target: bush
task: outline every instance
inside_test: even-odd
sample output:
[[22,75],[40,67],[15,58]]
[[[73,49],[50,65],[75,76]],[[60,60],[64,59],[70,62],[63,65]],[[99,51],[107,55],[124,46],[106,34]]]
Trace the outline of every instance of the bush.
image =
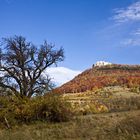
[[46,113],[48,119],[51,121],[56,122],[66,121],[70,120],[73,114],[72,110],[71,109],[71,104],[67,102],[66,102],[62,99],[57,96],[54,96],[52,99],[51,95],[49,98],[48,96],[47,105],[47,113],[46,111],[47,115]]
[[65,102],[60,96],[52,95],[48,95],[45,97],[35,97],[31,99],[26,98],[22,99],[19,99],[15,97],[9,97],[11,98],[5,97],[0,97],[0,122],[3,124],[8,126],[9,125],[11,126],[20,123],[29,123],[33,121],[44,121],[57,122],[68,121],[72,118],[73,114],[72,110],[71,112],[71,107],[70,103]]
[[133,92],[138,93],[139,95],[140,91],[140,87],[138,86],[134,86],[130,88],[130,91]]

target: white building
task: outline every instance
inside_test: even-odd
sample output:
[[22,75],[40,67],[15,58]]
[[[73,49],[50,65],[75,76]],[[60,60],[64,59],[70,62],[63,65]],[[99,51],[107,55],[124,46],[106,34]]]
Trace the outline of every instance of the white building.
[[93,66],[99,66],[100,67],[101,66],[112,65],[112,63],[104,61],[97,61],[95,65]]

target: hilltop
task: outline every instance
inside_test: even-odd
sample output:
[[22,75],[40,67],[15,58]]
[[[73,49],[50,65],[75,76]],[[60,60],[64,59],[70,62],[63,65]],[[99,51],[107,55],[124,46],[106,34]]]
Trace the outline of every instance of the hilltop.
[[[58,93],[75,93],[88,91],[92,91],[96,89],[98,89],[109,86],[124,86],[130,88],[139,88],[140,84],[140,65],[130,65],[112,64],[110,63],[106,64],[106,62],[104,66],[104,64],[98,65],[97,64],[92,66],[92,68],[86,70],[80,74],[70,81],[66,83],[60,87],[55,89],[54,91]],[[101,62],[103,63],[102,60]],[[98,64],[100,64],[99,62]]]
[[140,92],[132,91],[131,87],[135,89],[140,89],[140,65],[126,65],[108,64],[100,62],[98,65],[93,65],[92,68],[86,70],[82,73],[77,76],[72,80],[59,88],[55,89],[56,92],[61,93],[70,93],[68,94],[46,94],[46,96],[34,98],[31,100],[18,100],[13,97],[8,98],[2,97],[0,98],[1,108],[0,118],[1,122],[0,129],[0,139],[6,140],[9,139],[30,139],[39,140],[46,139],[50,140],[54,139],[59,139],[63,140],[67,139],[80,140],[91,139],[96,140],[96,139],[100,140],[105,139],[103,140],[115,139],[113,140],[124,139],[139,140],[140,138]]

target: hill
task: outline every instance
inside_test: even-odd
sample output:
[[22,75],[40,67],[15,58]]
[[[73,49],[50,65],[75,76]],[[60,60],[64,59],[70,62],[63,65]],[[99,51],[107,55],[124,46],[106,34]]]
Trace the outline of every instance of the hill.
[[[83,140],[87,139],[96,140],[106,140],[115,139],[113,140],[124,139],[139,140],[140,138],[140,92],[132,91],[132,87],[135,89],[140,89],[140,66],[120,65],[116,65],[112,65],[100,66],[94,66],[75,77],[74,79],[60,87],[54,90],[60,93],[64,93],[65,92],[70,94],[46,94],[45,98],[43,97],[33,98],[30,100],[25,99],[24,101],[15,100],[15,98],[8,98],[2,97],[0,101],[1,107],[0,120],[1,120],[0,131],[0,139],[5,140],[9,139],[12,140],[22,140],[30,139],[37,140],[60,140],[58,139],[65,140],[69,139],[78,140]],[[60,119],[61,121],[53,122],[48,119]],[[62,121],[63,117],[65,120],[65,117],[70,119],[67,121]],[[10,128],[6,127],[10,124]],[[87,87],[84,89],[83,87]]]
[[68,82],[60,87],[55,89],[54,91],[57,93],[75,93],[89,91],[87,90],[92,91],[96,89],[98,89],[109,86],[124,86],[130,88],[134,88],[139,90],[140,84],[140,65],[126,65],[114,64],[110,64],[112,65],[98,66],[94,66],[94,64],[92,68],[86,70],[82,73],[77,76],[72,80]]

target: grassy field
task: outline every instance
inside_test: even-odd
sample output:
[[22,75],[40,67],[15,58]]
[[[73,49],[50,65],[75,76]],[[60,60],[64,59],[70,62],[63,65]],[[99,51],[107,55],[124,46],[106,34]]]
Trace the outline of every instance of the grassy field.
[[53,123],[37,122],[33,124],[27,125],[17,126],[10,130],[1,130],[0,133],[0,139],[3,140],[29,140],[27,139],[34,140],[86,140],[112,140],[110,139],[119,140],[139,140],[140,138],[140,121],[139,119],[140,115],[140,111],[124,111],[126,112],[112,113],[108,113],[92,115],[80,116],[75,118],[69,122],[61,123]]
[[123,111],[136,110],[140,109],[140,93],[132,92],[131,89],[120,87],[105,87],[107,88],[99,89],[96,91],[92,91],[94,92],[88,91],[83,93],[79,93],[73,94],[72,93],[68,94],[64,94],[63,96],[65,99],[67,101],[72,103],[74,109],[78,112],[82,114],[100,113],[107,112],[119,112]]
[[0,140],[58,140],[113,140],[139,140],[140,138],[140,94],[131,91],[130,89],[118,87],[108,87],[101,90],[94,92],[89,92],[73,94],[67,94],[62,96],[67,102],[71,102],[73,104],[73,108],[78,114],[71,120],[67,122],[51,123],[40,121],[33,122],[27,125],[28,124],[18,125],[11,128],[13,129],[0,129]]

